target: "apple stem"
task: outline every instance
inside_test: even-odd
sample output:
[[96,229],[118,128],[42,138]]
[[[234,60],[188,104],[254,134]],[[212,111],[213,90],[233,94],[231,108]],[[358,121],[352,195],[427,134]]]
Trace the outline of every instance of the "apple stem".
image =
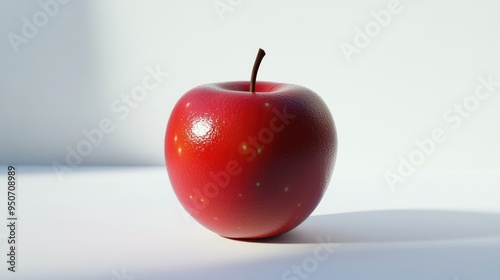
[[250,92],[255,93],[255,86],[257,74],[258,70],[262,60],[266,53],[265,52],[265,51],[260,48],[259,48],[257,56],[255,60],[251,76],[250,85]]

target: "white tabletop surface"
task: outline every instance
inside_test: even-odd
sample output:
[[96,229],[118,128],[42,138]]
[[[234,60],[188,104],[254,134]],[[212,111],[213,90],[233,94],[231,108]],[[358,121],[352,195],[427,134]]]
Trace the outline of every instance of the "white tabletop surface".
[[[382,172],[335,170],[329,189],[313,214],[295,230],[276,238],[259,242],[243,242],[222,238],[199,225],[182,209],[171,188],[165,167],[78,167],[59,179],[50,167],[18,166],[18,245],[16,273],[8,272],[5,261],[0,267],[0,279],[129,279],[394,279],[406,279],[425,280],[500,279],[500,183],[500,175],[490,172],[418,172],[405,184],[393,190],[387,187]],[[6,210],[6,172],[2,172],[1,181],[0,206]],[[6,226],[0,228],[1,254],[6,255]],[[2,209],[0,218],[7,224],[6,212]]]

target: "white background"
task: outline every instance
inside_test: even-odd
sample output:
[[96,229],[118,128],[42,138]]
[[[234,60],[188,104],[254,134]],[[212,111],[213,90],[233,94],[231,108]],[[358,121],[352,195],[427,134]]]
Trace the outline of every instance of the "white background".
[[[258,48],[264,48],[268,53],[259,72],[259,79],[299,84],[310,88],[320,94],[332,111],[339,133],[339,148],[338,168],[391,170],[397,167],[399,155],[407,156],[415,147],[414,140],[429,137],[434,128],[443,127],[449,138],[421,168],[467,169],[499,169],[500,157],[498,121],[500,117],[500,88],[486,100],[455,131],[443,119],[443,114],[466,97],[473,94],[479,77],[491,75],[494,80],[500,80],[500,20],[497,15],[500,5],[493,1],[400,1],[401,12],[392,16],[391,22],[348,62],[339,47],[342,42],[354,45],[355,27],[362,29],[373,19],[371,13],[386,9],[389,1],[253,1],[242,1],[220,19],[211,1],[77,1],[60,6],[59,11],[25,44],[19,44],[17,55],[7,36],[9,32],[22,35],[23,17],[30,19],[42,8],[35,2],[0,1],[0,8],[0,112],[0,163],[39,164],[64,163],[67,145],[74,149],[84,137],[81,130],[98,128],[100,119],[111,118],[116,127],[90,155],[84,157],[81,164],[163,165],[163,137],[170,110],[181,95],[197,85],[222,81],[247,80]],[[158,66],[170,75],[123,120],[111,108],[112,103],[130,92],[147,75],[146,68]]]
[[[364,30],[391,1],[207,1],[74,1],[58,5],[58,10],[24,43],[14,46],[8,36],[23,35],[24,18],[31,22],[44,11],[38,1],[0,1],[0,111],[0,166],[4,177],[7,163],[19,166],[20,235],[20,279],[118,279],[114,272],[124,269],[136,279],[227,279],[280,279],[293,264],[300,265],[318,247],[316,238],[330,236],[340,248],[309,275],[310,279],[498,279],[500,191],[500,85],[456,126],[442,115],[473,96],[480,77],[500,82],[500,5],[497,1],[399,1],[400,11],[357,53],[347,57],[340,48],[343,43],[355,46],[356,28]],[[300,84],[317,92],[328,104],[338,128],[339,150],[334,175],[326,195],[310,219],[294,232],[272,243],[240,243],[220,238],[200,227],[183,212],[171,190],[164,167],[163,138],[170,111],[182,94],[199,84],[248,79],[258,47],[267,51],[257,79]],[[397,172],[402,160],[419,149],[414,141],[429,138],[435,129],[443,129],[446,139],[392,190],[383,174]],[[52,163],[67,164],[68,150],[74,150],[86,139],[83,131],[96,130],[103,119],[111,119],[114,129],[62,177],[53,171]],[[111,107],[128,95],[156,67],[169,74],[124,118]],[[153,165],[157,168],[104,168],[100,165]],[[231,9],[220,15],[213,3],[232,3]],[[2,280],[15,277],[0,266]],[[4,208],[6,196],[0,187],[0,207]],[[6,236],[6,228],[0,227],[0,242]],[[4,256],[5,242],[0,243],[0,253]]]

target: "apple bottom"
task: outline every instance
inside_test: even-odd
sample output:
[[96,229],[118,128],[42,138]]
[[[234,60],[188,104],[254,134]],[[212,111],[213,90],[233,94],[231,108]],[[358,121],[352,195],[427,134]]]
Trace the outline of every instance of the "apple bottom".
[[[318,178],[325,178],[328,170],[304,168],[311,166],[320,166],[324,163],[310,157],[304,157],[297,160],[303,164],[298,164],[294,161],[273,162],[274,168],[264,163],[259,163],[260,169],[251,168],[254,162],[239,161],[229,161],[224,170],[209,173],[210,181],[199,188],[195,187],[188,193],[179,192],[178,197],[187,210],[200,224],[222,236],[234,239],[250,239],[272,237],[290,231],[304,221],[313,211],[325,192],[327,183]],[[194,185],[200,185],[194,181]]]

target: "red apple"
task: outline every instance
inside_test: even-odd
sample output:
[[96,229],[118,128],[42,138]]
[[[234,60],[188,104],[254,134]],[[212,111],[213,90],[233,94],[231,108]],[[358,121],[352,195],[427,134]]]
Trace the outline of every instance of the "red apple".
[[251,81],[225,82],[199,86],[185,93],[174,107],[168,122],[165,139],[165,158],[170,181],[177,197],[188,213],[203,226],[224,237],[240,239],[272,237],[288,231],[296,227],[308,217],[318,204],[326,190],[332,173],[336,156],[337,138],[333,119],[325,103],[316,93],[302,86],[269,82],[255,82],[256,73],[264,53],[261,49],[254,67]]

